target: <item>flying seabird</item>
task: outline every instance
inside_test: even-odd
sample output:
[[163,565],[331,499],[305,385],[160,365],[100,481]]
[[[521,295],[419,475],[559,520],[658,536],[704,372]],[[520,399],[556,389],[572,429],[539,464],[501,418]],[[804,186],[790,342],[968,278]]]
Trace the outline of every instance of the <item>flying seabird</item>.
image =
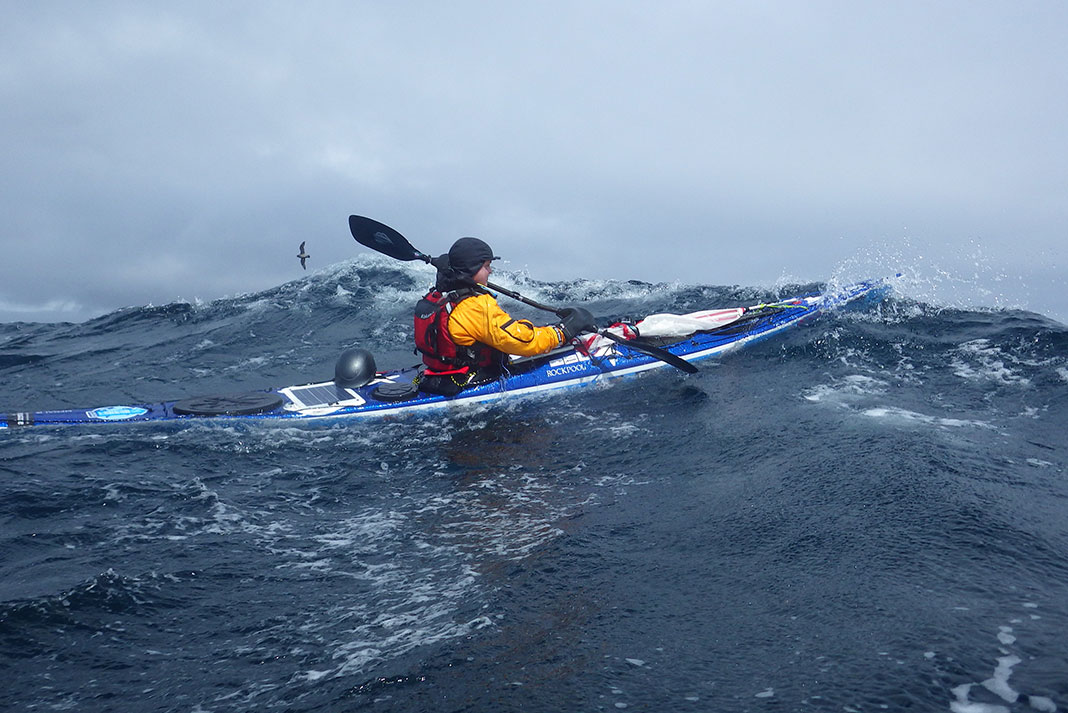
[[297,256],[300,260],[302,268],[306,270],[306,259],[310,258],[310,255],[305,253],[305,242],[307,241],[302,241],[299,248],[299,253]]

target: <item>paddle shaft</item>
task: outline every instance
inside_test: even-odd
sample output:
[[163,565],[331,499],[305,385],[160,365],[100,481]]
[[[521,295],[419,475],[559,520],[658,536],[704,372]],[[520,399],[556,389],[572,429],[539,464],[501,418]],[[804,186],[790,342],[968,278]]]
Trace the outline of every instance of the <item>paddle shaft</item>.
[[562,317],[562,309],[548,306],[526,297],[518,293],[487,281],[485,286],[504,295],[538,309],[550,312]]

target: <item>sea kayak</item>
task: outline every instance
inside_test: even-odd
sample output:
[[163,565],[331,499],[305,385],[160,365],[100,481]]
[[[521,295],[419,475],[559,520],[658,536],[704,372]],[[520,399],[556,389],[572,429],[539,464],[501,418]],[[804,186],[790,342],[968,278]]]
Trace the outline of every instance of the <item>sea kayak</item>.
[[573,345],[541,356],[511,360],[499,377],[448,397],[421,392],[414,385],[422,369],[418,366],[388,371],[372,371],[365,383],[357,385],[327,381],[235,394],[212,395],[148,404],[118,404],[89,408],[0,414],[0,430],[37,425],[102,424],[219,419],[251,420],[298,419],[303,420],[393,416],[583,385],[668,366],[670,361],[698,362],[769,337],[822,312],[856,302],[880,300],[888,287],[885,280],[869,280],[827,292],[803,295],[769,304],[709,310],[682,315],[654,314],[633,325],[618,325],[578,340]]

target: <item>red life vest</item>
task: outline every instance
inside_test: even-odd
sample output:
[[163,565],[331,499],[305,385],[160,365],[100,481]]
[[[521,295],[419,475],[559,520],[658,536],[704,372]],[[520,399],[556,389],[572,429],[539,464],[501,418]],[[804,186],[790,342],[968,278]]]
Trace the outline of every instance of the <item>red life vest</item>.
[[478,342],[468,346],[459,345],[454,342],[448,330],[449,318],[454,307],[463,300],[478,294],[474,289],[462,289],[444,294],[434,288],[417,303],[414,314],[415,342],[417,351],[422,353],[427,374],[465,374],[471,370],[490,366],[497,362],[499,351]]

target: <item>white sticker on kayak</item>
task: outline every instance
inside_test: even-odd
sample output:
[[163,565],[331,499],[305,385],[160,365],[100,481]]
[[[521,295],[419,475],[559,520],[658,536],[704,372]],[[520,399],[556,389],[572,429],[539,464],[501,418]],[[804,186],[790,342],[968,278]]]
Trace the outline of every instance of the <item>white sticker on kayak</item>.
[[107,421],[124,420],[137,417],[148,413],[148,409],[131,406],[109,406],[92,410],[87,412],[88,417]]
[[565,356],[551,360],[548,365],[551,367],[557,367],[565,365],[574,364],[585,361],[585,363],[589,361],[588,357],[579,354],[575,352],[570,352]]

